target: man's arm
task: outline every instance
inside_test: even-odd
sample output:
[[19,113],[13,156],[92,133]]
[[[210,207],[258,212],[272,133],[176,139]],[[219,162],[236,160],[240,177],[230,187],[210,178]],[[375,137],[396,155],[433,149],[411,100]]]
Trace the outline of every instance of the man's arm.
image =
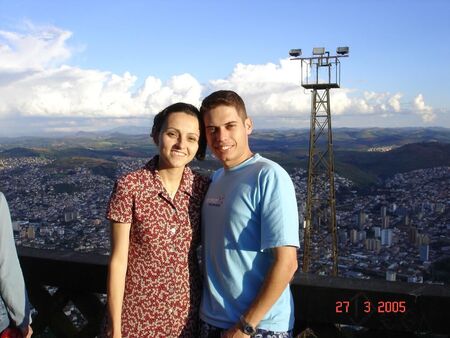
[[0,191],[0,294],[7,308],[12,321],[14,324],[24,331],[28,328],[31,321],[29,304],[23,276],[18,257],[15,245],[9,209],[6,199]]
[[[275,260],[268,272],[259,292],[257,296],[243,316],[246,322],[256,327],[275,303],[288,285],[298,267],[297,258],[296,247],[288,246],[272,248]],[[237,324],[224,333],[223,338],[230,338],[249,337],[241,331],[239,322]]]
[[125,286],[125,281],[128,259],[129,239],[129,235],[131,227],[131,223],[121,223],[111,222],[111,245],[112,249],[111,254],[108,271],[107,291],[108,295],[108,309],[109,321],[108,335],[111,337],[121,337],[121,318],[122,308]]
[[21,327],[20,330],[22,334],[23,338],[30,338],[32,336],[33,332],[31,325],[29,325],[25,327]]

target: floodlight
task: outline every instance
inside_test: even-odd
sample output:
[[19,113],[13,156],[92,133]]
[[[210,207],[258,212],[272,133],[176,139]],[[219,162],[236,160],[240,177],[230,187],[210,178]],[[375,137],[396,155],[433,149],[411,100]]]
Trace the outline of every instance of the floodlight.
[[313,48],[313,55],[321,55],[325,54],[325,48],[323,47],[315,47],[317,48]]
[[345,55],[349,53],[349,47],[338,47],[337,50],[336,49],[337,54],[341,55]]
[[300,49],[292,49],[289,51],[289,55],[293,57],[297,57],[301,55],[302,54],[302,50]]

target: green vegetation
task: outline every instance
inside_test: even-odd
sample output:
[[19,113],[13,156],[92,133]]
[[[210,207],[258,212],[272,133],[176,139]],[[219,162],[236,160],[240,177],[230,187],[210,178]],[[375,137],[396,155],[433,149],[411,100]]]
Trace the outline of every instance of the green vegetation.
[[335,172],[341,176],[352,180],[357,187],[364,188],[376,183],[378,179],[376,175],[363,170],[354,165],[348,163],[342,162],[337,162],[336,160],[335,167]]
[[360,170],[362,181],[371,181],[370,176],[384,178],[398,173],[427,168],[442,166],[450,166],[450,143],[427,142],[429,143],[421,143],[409,144],[392,150],[387,152],[367,152],[345,151],[335,151],[336,168],[345,165],[348,169],[353,167]]
[[35,150],[31,148],[17,147],[13,147],[15,148],[8,149],[1,152],[0,153],[0,158],[15,157],[15,158],[28,157],[34,157],[41,156],[41,152]]
[[94,174],[99,175],[107,177],[114,180],[116,172],[116,167],[117,167],[115,163],[110,163],[112,164],[104,165],[99,165],[92,168],[93,175]]
[[107,166],[115,163],[113,162],[99,158],[92,157],[78,156],[74,156],[72,157],[60,157],[53,162],[53,166],[68,169],[66,168],[85,167],[90,168],[103,165]]
[[105,176],[114,180],[117,167],[117,162],[112,160],[107,160],[100,158],[79,156],[69,157],[61,157],[57,156],[59,157],[50,165],[57,168],[62,168],[67,169],[80,167],[87,168],[91,169],[94,174]]

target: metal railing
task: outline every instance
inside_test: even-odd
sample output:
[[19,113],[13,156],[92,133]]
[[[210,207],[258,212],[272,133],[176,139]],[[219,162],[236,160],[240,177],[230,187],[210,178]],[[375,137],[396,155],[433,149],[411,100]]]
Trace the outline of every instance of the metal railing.
[[[298,272],[291,283],[294,299],[296,316],[295,333],[304,332],[304,337],[415,337],[438,337],[450,332],[450,321],[448,317],[450,306],[450,287],[446,285],[422,284],[376,280],[365,280],[315,275]],[[105,305],[100,294],[106,294],[107,257],[103,256],[70,252],[66,253],[25,248],[19,248],[19,255],[31,302],[38,312],[32,324],[36,337],[95,337],[99,332],[105,313]],[[78,308],[78,321],[69,314],[71,308]]]

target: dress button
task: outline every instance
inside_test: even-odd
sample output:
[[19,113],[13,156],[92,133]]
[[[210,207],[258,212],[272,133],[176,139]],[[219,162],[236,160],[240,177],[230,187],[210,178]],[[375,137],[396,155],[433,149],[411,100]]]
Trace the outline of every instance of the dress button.
[[176,228],[171,228],[170,231],[172,234],[175,234],[176,230]]
[[174,272],[174,269],[173,268],[169,268],[169,272],[172,273]]

